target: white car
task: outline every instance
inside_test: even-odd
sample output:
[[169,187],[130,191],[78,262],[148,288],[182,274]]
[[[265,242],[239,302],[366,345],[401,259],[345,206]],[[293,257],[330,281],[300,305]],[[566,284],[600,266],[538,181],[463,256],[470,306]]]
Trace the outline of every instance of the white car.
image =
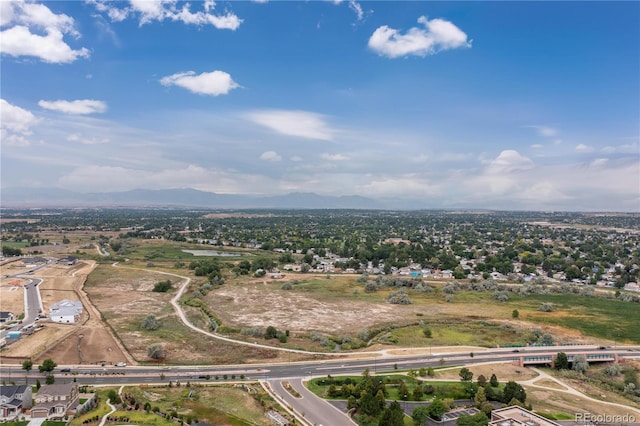
[[128,365],[124,362],[118,362],[114,364],[116,365],[114,366],[119,367],[125,367]]

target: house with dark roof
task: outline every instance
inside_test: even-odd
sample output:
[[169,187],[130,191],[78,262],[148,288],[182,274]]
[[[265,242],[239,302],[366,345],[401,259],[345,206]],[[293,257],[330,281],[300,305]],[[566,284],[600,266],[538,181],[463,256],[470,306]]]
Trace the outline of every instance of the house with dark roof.
[[30,409],[32,405],[32,387],[25,385],[16,385],[4,386],[0,386],[0,419],[4,420],[16,418],[24,409]]
[[31,418],[62,418],[66,416],[74,414],[79,402],[78,388],[77,383],[72,383],[59,384],[43,385],[34,398],[35,404],[31,410]]
[[1,313],[0,311],[0,323],[4,323],[6,322],[13,321],[15,318],[14,314],[11,312],[6,311],[2,311]]

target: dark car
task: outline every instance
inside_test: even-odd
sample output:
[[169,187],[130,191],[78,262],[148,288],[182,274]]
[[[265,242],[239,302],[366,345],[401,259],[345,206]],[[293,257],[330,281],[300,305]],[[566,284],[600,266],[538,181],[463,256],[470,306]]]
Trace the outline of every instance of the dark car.
[[63,368],[59,370],[61,371],[59,372],[68,373],[71,371],[70,368]]
[[598,349],[601,350],[605,350],[608,348],[605,346],[599,346]]
[[514,353],[518,353],[521,351],[519,349],[515,349],[511,351]]

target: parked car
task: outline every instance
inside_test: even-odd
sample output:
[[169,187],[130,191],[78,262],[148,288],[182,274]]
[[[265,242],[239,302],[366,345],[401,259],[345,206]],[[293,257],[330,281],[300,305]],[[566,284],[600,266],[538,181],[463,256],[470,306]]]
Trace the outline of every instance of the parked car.
[[125,367],[128,365],[124,362],[118,362],[114,364],[116,365],[114,366],[119,367]]

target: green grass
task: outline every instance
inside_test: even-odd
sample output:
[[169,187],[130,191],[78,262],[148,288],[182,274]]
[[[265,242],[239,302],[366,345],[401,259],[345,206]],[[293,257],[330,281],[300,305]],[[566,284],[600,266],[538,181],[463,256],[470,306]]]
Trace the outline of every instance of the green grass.
[[[554,294],[552,295],[533,295],[517,300],[518,305],[526,307],[526,311],[520,310],[520,318],[525,320],[561,326],[578,330],[587,335],[622,342],[640,344],[640,327],[636,327],[640,319],[640,307],[637,303],[625,302],[595,297],[586,297],[564,294]],[[546,313],[538,311],[538,307],[545,302],[550,302],[554,304],[554,311]],[[516,301],[516,297],[512,298]]]
[[25,426],[29,424],[29,421],[11,421],[9,422],[4,422],[3,421],[2,426]]
[[[18,242],[12,241],[0,241],[0,247],[21,248],[29,247],[31,245],[27,242],[23,242],[23,241]],[[8,424],[10,423],[6,423],[4,424]]]
[[85,420],[87,420],[97,416],[101,417],[108,413],[110,410],[109,406],[106,404],[107,396],[106,396],[110,389],[106,388],[104,388],[95,391],[98,405],[95,409],[88,412],[80,416],[74,418],[69,424],[69,426],[81,426]]
[[63,421],[55,421],[47,420],[42,423],[42,426],[66,426],[67,422]]
[[[178,423],[168,420],[161,416],[153,413],[147,413],[143,411],[116,411],[110,415],[110,417],[121,418],[126,418],[130,419],[126,423],[135,425],[156,426],[174,426]],[[123,421],[118,423],[124,423]]]

